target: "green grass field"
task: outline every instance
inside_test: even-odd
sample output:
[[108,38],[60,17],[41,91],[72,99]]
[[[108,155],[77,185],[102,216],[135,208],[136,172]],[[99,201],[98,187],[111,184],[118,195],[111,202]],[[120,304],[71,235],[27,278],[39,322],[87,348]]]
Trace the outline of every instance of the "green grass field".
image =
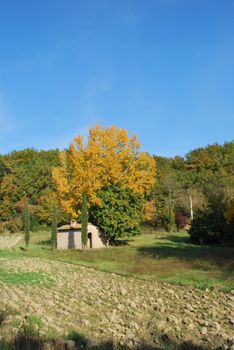
[[229,290],[234,288],[234,248],[225,246],[200,246],[189,244],[189,236],[186,232],[172,233],[149,231],[144,230],[142,234],[127,241],[126,245],[93,250],[82,251],[69,250],[52,252],[50,245],[50,232],[37,232],[31,234],[31,241],[29,253],[24,251],[19,247],[23,247],[23,240],[14,250],[14,254],[25,254],[32,257],[42,257],[50,259],[62,261],[126,275],[131,275],[139,278],[148,279],[182,285],[191,285],[201,288],[219,287],[225,290]]

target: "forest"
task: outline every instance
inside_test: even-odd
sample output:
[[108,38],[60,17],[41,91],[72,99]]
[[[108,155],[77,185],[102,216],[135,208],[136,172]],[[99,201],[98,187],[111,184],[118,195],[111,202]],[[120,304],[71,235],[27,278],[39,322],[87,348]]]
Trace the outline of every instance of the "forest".
[[[104,188],[96,188],[97,196],[103,202],[100,207],[95,199],[89,209],[89,220],[99,225],[116,238],[139,233],[141,224],[168,231],[184,229],[188,229],[191,236],[192,242],[200,244],[225,243],[234,243],[234,140],[221,145],[215,144],[195,149],[187,153],[185,157],[177,156],[169,158],[156,155],[150,156],[154,162],[153,171],[150,175],[153,184],[149,191],[145,191],[143,196],[136,193],[130,188],[122,188],[121,184],[109,185]],[[52,176],[53,169],[57,169],[59,178],[60,174],[58,169],[61,165],[61,152],[57,149],[45,151],[32,148],[0,155],[0,232],[14,232],[23,230],[23,216],[26,200],[29,206],[31,231],[50,229],[51,225],[53,205],[58,205],[58,224],[68,223],[71,216],[58,199],[56,182],[56,178]],[[117,225],[113,225],[114,218],[119,218]],[[115,203],[115,210],[111,210],[113,199]],[[76,215],[79,221],[79,214]],[[70,151],[65,149],[65,153]]]

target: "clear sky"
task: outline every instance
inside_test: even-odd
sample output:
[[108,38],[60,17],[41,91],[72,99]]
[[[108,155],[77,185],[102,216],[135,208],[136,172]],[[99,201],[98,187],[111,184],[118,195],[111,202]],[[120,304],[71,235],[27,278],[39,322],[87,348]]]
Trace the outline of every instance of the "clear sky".
[[184,155],[191,149],[216,142],[220,143],[233,140],[234,136],[234,0],[0,0],[0,154],[32,146],[37,149],[66,148],[76,134],[86,135],[88,128],[98,122],[105,126],[112,124],[128,129],[129,134],[137,133],[142,144],[142,149],[154,154],[167,156]]

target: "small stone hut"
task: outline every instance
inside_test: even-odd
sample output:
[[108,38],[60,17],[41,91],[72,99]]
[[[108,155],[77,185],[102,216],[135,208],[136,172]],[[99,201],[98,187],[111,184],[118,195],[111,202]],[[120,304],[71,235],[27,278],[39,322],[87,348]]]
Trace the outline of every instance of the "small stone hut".
[[[82,249],[81,230],[81,225],[74,220],[72,220],[70,225],[63,225],[57,229],[57,249],[61,250],[70,249]],[[103,233],[98,227],[94,225],[89,223],[88,226],[88,237],[87,248],[102,248],[108,246],[108,241]]]

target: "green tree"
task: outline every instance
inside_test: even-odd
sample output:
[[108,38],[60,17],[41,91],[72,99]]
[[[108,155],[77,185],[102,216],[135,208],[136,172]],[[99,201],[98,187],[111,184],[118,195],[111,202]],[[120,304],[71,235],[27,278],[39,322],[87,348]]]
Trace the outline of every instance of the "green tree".
[[139,195],[135,194],[129,189],[124,189],[116,185],[112,185],[107,187],[103,190],[98,193],[98,195],[101,200],[101,205],[91,207],[90,212],[91,222],[95,224],[100,227],[105,234],[110,238],[110,242],[114,242],[114,239],[129,236],[134,236],[140,233],[140,225],[142,220],[142,216],[141,212],[142,208],[142,199]]
[[49,223],[48,216],[51,220],[51,206],[48,207],[49,201],[44,201],[43,198],[48,192],[54,194],[55,191],[51,175],[51,168],[59,164],[59,150],[41,151],[37,151],[33,149],[27,149],[22,151],[15,151],[3,156],[0,155],[0,220],[11,228],[11,221],[20,218],[23,210],[25,197],[30,198],[31,228],[44,224],[50,225],[51,221]]
[[28,199],[25,204],[24,211],[24,230],[25,238],[25,242],[27,249],[29,249],[30,235],[30,217],[29,208]]
[[81,217],[81,231],[82,245],[83,249],[85,249],[87,245],[88,237],[88,218],[87,201],[87,194],[84,190],[82,193],[82,200]]
[[51,237],[52,249],[54,250],[56,248],[57,244],[57,207],[54,203],[52,211],[52,224]]
[[227,222],[225,215],[227,211],[228,205],[226,193],[223,189],[216,189],[216,192],[207,192],[208,207],[204,210],[200,210],[195,217],[190,228],[189,232],[193,243],[202,244],[216,244],[225,243],[234,244],[234,220]]
[[12,219],[11,218],[16,216],[16,208],[15,204],[17,199],[17,187],[15,186],[13,176],[10,174],[6,174],[3,178],[0,184],[0,219],[4,221],[8,221]]

